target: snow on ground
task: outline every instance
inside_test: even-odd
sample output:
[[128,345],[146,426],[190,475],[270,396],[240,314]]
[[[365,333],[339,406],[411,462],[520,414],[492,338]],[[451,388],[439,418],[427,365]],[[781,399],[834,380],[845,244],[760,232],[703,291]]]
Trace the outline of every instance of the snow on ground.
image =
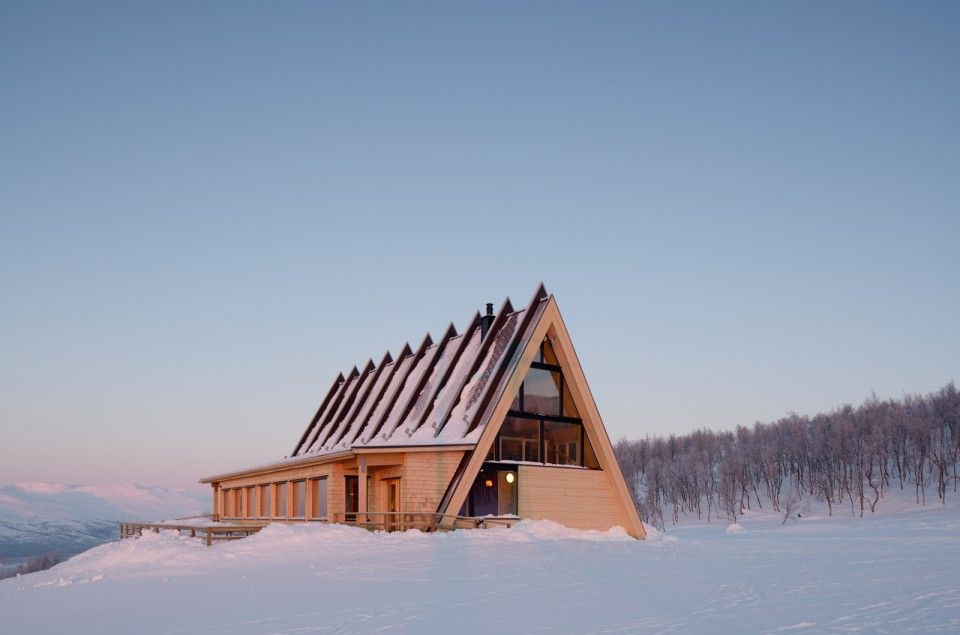
[[781,526],[782,516],[769,512],[749,513],[737,520],[743,531],[727,533],[728,523],[696,524],[651,533],[649,541],[633,541],[621,531],[579,532],[548,522],[525,521],[512,528],[425,534],[414,531],[386,535],[338,525],[272,525],[253,537],[207,548],[199,541],[168,532],[99,546],[47,571],[0,582],[0,626],[4,633],[94,632],[99,633],[435,633],[658,633],[809,633],[960,632],[960,507],[898,505],[861,521],[848,515],[828,517],[810,513]]

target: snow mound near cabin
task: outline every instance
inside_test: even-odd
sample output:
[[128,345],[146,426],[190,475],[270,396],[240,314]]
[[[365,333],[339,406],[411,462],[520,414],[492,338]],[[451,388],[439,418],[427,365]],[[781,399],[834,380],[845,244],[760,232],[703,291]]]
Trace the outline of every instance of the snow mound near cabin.
[[616,542],[637,542],[619,527],[604,531],[571,529],[552,521],[523,520],[512,527],[433,533],[412,530],[388,533],[376,532],[340,524],[271,524],[248,538],[219,544],[209,550],[202,540],[171,530],[163,530],[158,533],[148,531],[138,538],[113,542],[90,549],[49,570],[48,579],[33,586],[61,585],[119,575],[150,576],[160,572],[167,574],[184,574],[220,566],[225,561],[249,562],[253,566],[266,562],[296,561],[304,557],[322,565],[329,553],[358,555],[418,545],[448,544],[453,549],[468,549],[471,545],[565,541]]
[[644,522],[643,525],[646,533],[645,540],[647,542],[675,542],[680,539],[675,536],[670,535],[663,531],[658,530],[657,528]]
[[572,529],[556,522],[548,520],[522,520],[510,528],[496,528],[483,530],[487,532],[493,531],[498,533],[490,535],[492,539],[504,539],[514,541],[549,540],[619,541],[635,541],[623,528],[618,526],[605,531]]

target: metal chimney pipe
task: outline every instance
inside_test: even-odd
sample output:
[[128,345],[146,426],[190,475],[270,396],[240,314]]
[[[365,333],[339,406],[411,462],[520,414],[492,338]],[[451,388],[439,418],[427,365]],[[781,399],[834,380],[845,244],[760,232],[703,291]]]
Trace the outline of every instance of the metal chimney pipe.
[[485,338],[494,321],[495,317],[493,313],[493,303],[486,303],[486,314],[481,319],[481,339]]

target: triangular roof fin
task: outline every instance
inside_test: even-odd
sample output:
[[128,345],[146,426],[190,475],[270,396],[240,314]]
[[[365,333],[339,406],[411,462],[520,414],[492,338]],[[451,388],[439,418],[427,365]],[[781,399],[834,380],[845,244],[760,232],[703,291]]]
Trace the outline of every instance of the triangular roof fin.
[[390,401],[384,409],[380,417],[375,421],[371,420],[370,425],[372,426],[368,434],[361,434],[365,437],[364,444],[371,439],[377,434],[395,406],[397,400],[402,392],[402,388],[411,369],[416,365],[416,361],[423,355],[427,348],[433,344],[431,336],[427,333],[425,337],[415,352],[411,352],[409,343],[406,343],[403,349],[397,359],[397,368],[395,372],[399,373],[403,360],[412,354],[414,358],[411,364],[404,369],[397,388],[390,397]]
[[[456,330],[452,322],[451,322],[442,336],[436,349],[431,356],[427,366],[421,374],[416,386],[412,389],[408,403],[404,405],[397,421],[398,426],[404,422],[420,399],[422,393],[426,387],[435,366],[442,357],[445,350],[451,339],[456,336]],[[383,434],[390,434],[386,430]]]
[[[474,359],[468,372],[464,374],[459,386],[454,387],[459,400],[463,388],[477,372],[482,362],[485,358],[489,348],[495,340],[498,332],[502,328],[509,316],[514,310],[508,296],[504,301],[489,330],[486,334]],[[434,433],[434,437],[439,436],[446,424],[455,408],[456,404],[446,416],[445,420],[438,425]]]
[[326,407],[337,392],[345,380],[341,371],[337,376],[317,410],[315,414],[301,436],[290,456],[295,456],[301,449],[307,438],[313,430]]
[[340,419],[343,413],[349,409],[362,382],[362,378],[369,370],[372,365],[372,361],[369,361],[362,374],[355,365],[350,374],[339,404],[318,428],[316,433],[309,447],[313,449],[314,445],[318,451],[321,447],[322,448],[330,433]]
[[539,306],[548,296],[545,286],[541,282],[531,299],[523,315],[521,323],[517,328],[513,339],[510,343],[483,396],[473,418],[469,423],[466,434],[472,432],[484,418],[488,406],[495,394],[498,398],[506,387],[501,385],[504,374],[508,369],[512,370],[517,364],[521,344],[528,335],[528,331]]

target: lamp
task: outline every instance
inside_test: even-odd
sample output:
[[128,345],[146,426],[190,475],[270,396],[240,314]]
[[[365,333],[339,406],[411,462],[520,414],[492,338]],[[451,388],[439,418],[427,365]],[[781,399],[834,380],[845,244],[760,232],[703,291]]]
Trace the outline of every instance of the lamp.
[[515,476],[512,472],[508,472],[505,478],[507,483],[509,484],[513,484],[515,480]]

